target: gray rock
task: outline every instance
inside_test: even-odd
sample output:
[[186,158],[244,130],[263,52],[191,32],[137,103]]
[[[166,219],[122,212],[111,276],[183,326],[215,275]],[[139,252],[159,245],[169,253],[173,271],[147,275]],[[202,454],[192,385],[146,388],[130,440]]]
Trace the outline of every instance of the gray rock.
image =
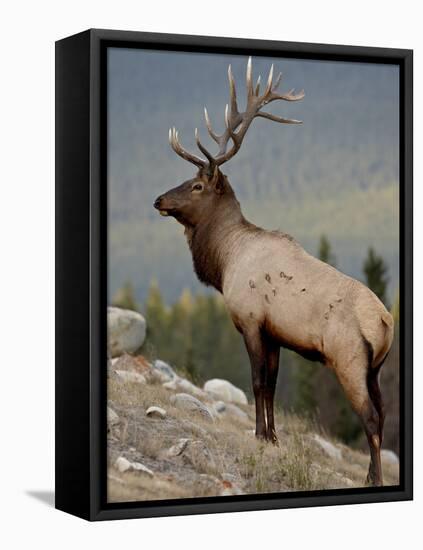
[[228,414],[235,416],[240,419],[245,420],[249,420],[248,414],[240,408],[232,403],[228,403],[226,409]]
[[323,451],[327,456],[335,460],[342,460],[342,453],[340,449],[322,437],[317,434],[313,434],[313,439]]
[[203,398],[207,397],[207,394],[202,390],[189,381],[181,377],[177,377],[170,381],[163,384],[163,388],[164,387],[169,390],[183,392],[188,392],[198,397]]
[[145,377],[141,374],[133,371],[121,370],[115,370],[114,372],[119,380],[126,383],[133,383],[144,384],[147,382],[146,381]]
[[178,393],[171,396],[170,401],[173,405],[182,410],[198,414],[202,417],[207,420],[213,421],[213,416],[211,412],[205,404],[195,397],[189,394],[183,393]]
[[226,403],[222,401],[217,401],[212,404],[213,411],[220,417],[225,417],[229,416],[236,417],[242,420],[248,421],[249,419],[248,414],[236,405],[230,403]]
[[169,382],[177,378],[176,374],[172,367],[165,362],[158,359],[154,361],[151,367],[153,376],[158,379],[161,383]]
[[399,465],[399,458],[397,454],[394,451],[386,449],[382,449],[381,452],[381,457],[382,461],[386,463],[386,464]]
[[223,413],[227,410],[226,405],[223,401],[215,401],[212,406],[214,411],[218,414],[222,414]]
[[108,307],[108,313],[107,317],[108,325],[108,347],[112,358],[122,355],[125,352],[132,353],[139,349],[145,340],[146,330],[146,322],[142,315],[136,312],[114,307]]
[[133,471],[141,474],[145,474],[150,477],[154,477],[154,472],[142,464],[138,462],[134,462],[130,461],[121,455],[115,462],[115,466],[119,472],[123,473],[129,471]]
[[160,407],[156,406],[151,406],[147,409],[146,414],[147,416],[157,418],[163,419],[165,418],[167,414],[166,410]]
[[118,424],[120,421],[119,417],[115,411],[110,407],[108,405],[107,410],[107,420],[109,424],[113,426],[114,425]]
[[223,401],[236,403],[244,405],[248,404],[247,398],[244,392],[240,389],[235,386],[230,382],[226,380],[220,379],[211,379],[204,384],[203,389],[214,397]]
[[168,449],[165,453],[166,456],[171,457],[175,457],[181,455],[191,440],[187,438],[182,438],[178,440],[178,442]]

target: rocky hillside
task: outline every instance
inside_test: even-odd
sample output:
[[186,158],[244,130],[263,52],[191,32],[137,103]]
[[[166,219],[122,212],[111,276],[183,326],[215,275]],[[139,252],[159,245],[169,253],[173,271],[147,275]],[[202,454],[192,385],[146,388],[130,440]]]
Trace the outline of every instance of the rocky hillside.
[[[330,440],[317,426],[298,416],[278,412],[276,417],[279,445],[275,446],[257,441],[254,435],[254,408],[241,390],[224,380],[209,380],[201,389],[181,376],[171,367],[159,359],[151,363],[135,352],[141,345],[145,335],[145,320],[138,314],[110,307],[108,316],[109,330],[108,398],[108,498],[110,502],[145,500],[323,489],[362,487],[365,483],[369,458],[367,454],[353,450],[338,442]],[[384,450],[383,457],[385,485],[396,485],[399,481],[399,466],[397,457],[392,451]]]

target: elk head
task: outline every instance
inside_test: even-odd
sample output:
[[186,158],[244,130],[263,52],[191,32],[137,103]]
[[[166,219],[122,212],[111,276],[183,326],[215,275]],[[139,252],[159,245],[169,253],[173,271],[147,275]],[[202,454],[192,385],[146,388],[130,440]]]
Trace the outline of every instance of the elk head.
[[252,71],[252,61],[250,56],[247,65],[246,76],[247,102],[245,112],[239,112],[237,101],[235,83],[230,64],[228,68],[228,74],[230,93],[230,104],[226,105],[224,117],[225,129],[222,134],[218,134],[213,130],[206,107],[204,111],[206,125],[209,135],[218,147],[218,152],[213,156],[200,140],[198,130],[195,128],[195,139],[200,152],[204,155],[205,159],[189,152],[180,145],[178,133],[174,127],[169,130],[169,139],[171,147],[179,156],[195,165],[198,169],[196,176],[167,192],[156,199],[154,206],[163,215],[171,215],[186,226],[196,226],[204,216],[210,216],[218,206],[229,199],[236,200],[232,189],[227,179],[220,170],[220,166],[231,159],[238,152],[249,127],[254,119],[259,117],[286,124],[300,124],[299,120],[283,118],[261,110],[266,105],[276,100],[293,101],[301,100],[304,96],[304,90],[296,94],[293,89],[284,95],[277,92],[281,79],[281,72],[273,82],[273,64],[270,70],[264,91],[260,95],[260,75],[254,87]]

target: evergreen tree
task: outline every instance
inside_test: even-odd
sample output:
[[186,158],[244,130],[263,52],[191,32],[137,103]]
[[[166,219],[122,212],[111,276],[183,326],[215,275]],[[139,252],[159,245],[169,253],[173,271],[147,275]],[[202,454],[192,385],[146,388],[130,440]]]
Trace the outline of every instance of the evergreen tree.
[[336,259],[332,252],[331,245],[326,235],[322,234],[319,243],[318,256],[320,260],[335,267],[336,265]]
[[158,285],[157,281],[153,280],[151,284],[145,306],[145,315],[147,323],[147,333],[145,342],[143,347],[147,354],[152,358],[160,357],[166,360],[164,355],[168,347],[168,335],[169,313],[163,301]]
[[113,306],[135,311],[139,311],[139,308],[135,298],[135,294],[133,286],[131,282],[127,281],[122,287],[117,290],[112,299],[112,304]]
[[369,246],[367,257],[364,262],[363,267],[363,271],[365,275],[367,285],[379,298],[387,306],[386,288],[387,289],[388,280],[387,274],[388,268],[381,256],[377,255],[373,248]]

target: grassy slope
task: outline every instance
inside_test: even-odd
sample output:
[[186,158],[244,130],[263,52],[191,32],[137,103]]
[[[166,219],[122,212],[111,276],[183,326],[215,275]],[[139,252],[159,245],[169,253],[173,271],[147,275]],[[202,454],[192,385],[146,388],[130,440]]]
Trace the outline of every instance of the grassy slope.
[[[109,404],[119,416],[119,424],[110,427],[108,437],[109,458],[108,479],[108,496],[110,501],[132,501],[191,497],[214,496],[223,494],[281,492],[322,489],[364,487],[368,464],[368,455],[336,443],[342,454],[342,460],[333,459],[326,455],[314,439],[314,434],[319,432],[319,428],[297,416],[278,413],[276,419],[280,446],[274,446],[258,442],[253,435],[254,421],[254,411],[251,405],[243,407],[249,419],[241,419],[231,416],[210,422],[192,413],[181,410],[172,405],[170,398],[173,392],[152,381],[144,385],[133,383],[122,383],[112,377],[109,381]],[[122,474],[113,466],[119,455],[131,460],[140,462],[155,472],[154,477],[128,472]],[[200,445],[201,453],[169,457],[165,452],[181,438],[189,438],[196,445]],[[385,485],[395,485],[399,482],[397,466],[384,464]],[[166,419],[155,419],[146,416],[145,411],[150,405],[157,405],[167,409]]]

